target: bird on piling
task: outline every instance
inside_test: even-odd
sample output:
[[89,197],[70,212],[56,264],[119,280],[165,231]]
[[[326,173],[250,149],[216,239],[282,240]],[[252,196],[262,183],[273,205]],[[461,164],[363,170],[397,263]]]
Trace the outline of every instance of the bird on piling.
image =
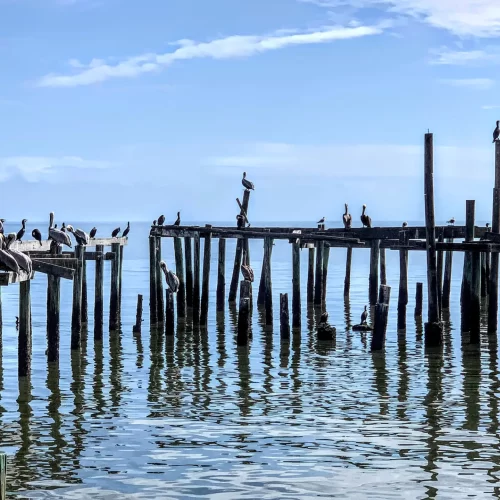
[[367,305],[365,305],[364,308],[364,310],[361,316],[361,325],[366,325],[367,323],[368,313],[367,309]]
[[407,222],[406,221],[402,223],[402,227],[405,228],[408,226]]
[[15,259],[5,248],[5,237],[2,233],[0,236],[0,261],[9,271],[13,271],[19,274],[20,270],[20,266]]
[[130,221],[129,223],[128,221],[127,226],[122,235],[122,237],[127,237],[130,231]]
[[164,215],[160,215],[160,216],[157,221],[158,225],[160,225],[160,226],[164,225],[165,220],[165,216]]
[[448,223],[446,224],[454,225],[455,223],[455,219],[453,216],[450,220],[446,221]]
[[22,228],[17,232],[16,239],[17,241],[21,241],[25,233],[27,219],[23,219],[22,222]]
[[246,179],[246,172],[243,172],[242,184],[245,188],[247,190],[254,190],[254,184],[250,181]]
[[93,227],[90,232],[89,237],[91,238],[95,238],[95,236],[97,232],[97,228],[95,227]]
[[318,222],[317,220],[317,224],[324,224],[325,222],[325,217],[323,216]]
[[118,227],[113,230],[111,235],[113,238],[118,237],[119,234],[121,230],[120,227]]
[[241,267],[241,272],[245,281],[254,282],[254,274],[253,270],[249,264],[247,264],[247,257],[245,253]]
[[496,121],[496,127],[493,132],[493,141],[491,142],[495,143],[498,139],[500,135],[500,121]]
[[157,224],[157,220],[154,220],[153,222],[153,226],[156,226]]
[[[64,232],[66,232],[66,227],[65,222],[63,222],[61,227],[61,231]],[[57,224],[56,223],[55,228],[57,228]]]
[[16,320],[15,326],[16,324],[16,330],[20,329],[19,328],[19,318],[17,315],[16,318],[15,316]]
[[363,227],[371,228],[371,218],[367,215],[365,213],[366,209],[366,205],[364,203],[363,207],[362,214],[360,217]]
[[31,277],[32,269],[32,262],[31,258],[22,252],[17,250],[14,250],[10,248],[13,242],[17,240],[16,233],[9,233],[7,237],[6,244],[6,250],[15,260],[21,269],[27,272]]
[[57,229],[58,227],[57,222],[55,225],[54,223],[54,228]]
[[75,238],[78,245],[83,246],[88,245],[89,243],[89,236],[87,233],[80,229],[74,229],[72,225],[67,225],[67,228],[68,232],[72,233]]
[[240,229],[244,228],[245,222],[244,216],[240,214],[239,213],[236,217],[237,223],[237,228]]
[[34,229],[32,232],[32,237],[41,244],[39,245],[42,246],[42,237],[41,233],[39,229]]
[[491,232],[490,223],[487,222],[485,225],[486,226],[486,230],[489,232],[490,230]]
[[329,314],[327,313],[329,312],[325,311],[321,314],[320,321],[320,323],[327,323]]
[[4,227],[3,225],[5,221],[6,220],[2,218],[1,220],[0,218],[0,234],[4,234]]
[[63,244],[71,248],[72,246],[71,240],[68,234],[61,230],[57,229],[53,227],[54,223],[54,212],[50,212],[50,218],[48,234],[49,234],[49,239],[54,240],[58,244]]
[[343,215],[343,222],[345,229],[350,229],[352,226],[352,217],[350,213],[348,213],[348,205],[349,204],[345,203],[345,212]]
[[179,226],[181,222],[180,213],[181,212],[177,212],[177,218],[175,222],[174,223],[175,226]]
[[175,273],[171,272],[173,271],[168,270],[166,263],[163,261],[160,262],[160,267],[165,275],[167,285],[171,291],[173,293],[177,293],[177,292],[179,288],[179,280]]

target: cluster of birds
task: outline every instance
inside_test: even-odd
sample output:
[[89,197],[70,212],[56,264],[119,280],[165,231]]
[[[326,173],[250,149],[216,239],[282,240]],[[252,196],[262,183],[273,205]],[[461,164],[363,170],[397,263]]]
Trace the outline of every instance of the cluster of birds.
[[[162,226],[166,223],[165,222],[166,219],[164,215],[160,215],[157,220],[154,220],[153,222],[153,226]],[[181,211],[177,212],[177,218],[174,223],[173,225],[178,226],[181,224],[180,212]]]
[[[346,202],[345,207],[345,211],[342,217],[342,219],[345,229],[352,229],[352,217],[348,209],[348,205]],[[363,227],[372,228],[372,222],[371,217],[366,214],[366,207],[365,203],[362,207],[362,213],[360,217],[361,222]],[[316,224],[324,224],[326,220],[326,217],[322,217]]]

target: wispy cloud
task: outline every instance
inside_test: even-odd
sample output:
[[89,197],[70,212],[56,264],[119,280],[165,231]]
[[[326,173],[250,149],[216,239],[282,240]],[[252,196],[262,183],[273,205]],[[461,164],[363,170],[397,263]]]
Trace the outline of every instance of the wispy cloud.
[[495,63],[500,61],[500,51],[495,48],[487,48],[479,50],[453,50],[446,47],[442,47],[437,49],[431,49],[430,53],[432,57],[431,64],[440,65],[476,65],[484,63]]
[[481,109],[487,110],[500,109],[500,105],[485,105],[481,106]]
[[261,53],[298,45],[318,44],[381,34],[388,24],[381,24],[376,26],[364,26],[348,27],[336,26],[315,31],[292,33],[277,33],[267,36],[247,36],[237,35],[206,42],[196,42],[192,40],[181,40],[175,43],[178,48],[172,52],[160,54],[151,53],[134,56],[116,64],[109,64],[100,59],[95,59],[86,65],[75,59],[70,60],[70,65],[75,71],[70,74],[63,75],[51,74],[45,76],[38,81],[37,85],[43,87],[71,87],[96,84],[114,78],[132,78],[144,74],[158,71],[171,65],[176,61],[202,58],[219,59],[226,59],[248,57]]
[[478,90],[487,90],[493,87],[495,83],[492,79],[486,78],[464,78],[462,79],[443,79],[439,80],[440,83],[456,87],[460,87],[473,89]]

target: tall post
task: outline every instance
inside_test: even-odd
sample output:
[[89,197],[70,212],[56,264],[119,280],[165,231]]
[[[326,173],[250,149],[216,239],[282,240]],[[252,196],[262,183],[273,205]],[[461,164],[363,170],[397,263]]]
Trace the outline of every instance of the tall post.
[[[210,232],[205,234],[204,249],[203,270],[202,293],[201,298],[200,321],[200,325],[206,328],[208,321],[209,295],[209,285],[211,253],[211,245],[212,237]],[[208,228],[211,228],[210,224],[205,226]]]
[[164,319],[164,308],[163,289],[164,276],[162,272],[160,264],[162,260],[162,238],[159,236],[155,236],[155,243],[156,249],[155,258],[156,262],[155,266],[156,274],[156,291],[157,313],[157,319],[158,323],[163,323]]
[[177,310],[178,318],[184,318],[186,315],[186,290],[184,274],[184,267],[182,246],[182,242],[181,238],[175,237],[174,240],[175,264],[176,264],[176,274],[179,280],[179,288],[177,294]]
[[292,266],[293,270],[292,279],[292,324],[293,328],[299,328],[301,325],[301,317],[300,272],[300,245],[295,242],[292,245]]
[[264,260],[265,264],[263,268],[263,272],[265,275],[265,302],[264,300],[266,315],[265,313],[266,321],[266,325],[272,325],[273,321],[273,312],[272,289],[271,262],[271,254],[273,242],[272,238],[266,237],[264,240]]
[[185,286],[186,303],[187,307],[192,307],[193,303],[193,271],[192,256],[192,252],[191,237],[185,237],[184,240],[185,262],[186,273]]
[[[111,250],[114,255],[114,259],[112,260],[111,273],[110,296],[109,328],[111,330],[118,330],[120,321],[119,318],[119,309],[118,305],[119,299],[119,280],[120,258],[120,243],[112,243]],[[157,288],[159,285],[159,281],[157,277]],[[159,269],[155,272],[158,274]]]
[[437,280],[436,246],[435,229],[434,202],[434,180],[433,157],[433,134],[427,133],[425,137],[424,191],[425,209],[426,235],[427,261],[428,303],[428,323],[425,324],[425,346],[436,346],[441,344],[442,340],[442,329],[439,319],[439,313],[437,295],[438,291]]
[[156,325],[158,321],[157,308],[157,283],[156,260],[156,236],[149,236],[149,249],[150,271],[150,325]]
[[[444,279],[443,277],[442,309],[449,309],[450,305],[451,281],[452,272],[453,252],[452,250],[447,250],[445,254]],[[453,238],[447,238],[447,243],[453,243]]]
[[[499,270],[499,256],[498,252],[491,252],[490,276],[488,290],[489,294],[488,313],[488,332],[492,333],[497,331],[498,312],[498,292]],[[492,233],[500,233],[500,141],[495,141],[495,185],[493,191],[492,226]]]
[[193,322],[196,326],[199,324],[200,310],[200,236],[199,232],[195,232],[193,240],[193,269],[194,273],[193,280]]
[[326,242],[324,245],[323,256],[323,279],[322,286],[323,284],[322,297],[322,304],[326,304],[326,294],[327,286],[328,266],[329,262],[330,248],[329,246]]
[[347,249],[346,262],[345,276],[344,285],[344,298],[345,298],[349,297],[350,289],[351,266],[352,260],[352,247],[348,247]]
[[96,245],[96,254],[97,254],[95,266],[95,290],[94,313],[94,340],[102,340],[103,336],[103,288],[104,266],[104,246],[100,245]]
[[375,305],[377,302],[378,291],[379,281],[379,267],[380,245],[380,240],[372,240],[371,244],[370,257],[370,263],[369,286],[369,300],[370,304]]
[[[406,315],[408,300],[408,250],[403,248],[399,250],[400,266],[399,295],[398,293],[398,330],[406,330]],[[408,246],[408,231],[400,231],[399,236],[399,241],[400,245]]]
[[226,239],[220,237],[219,241],[218,254],[218,275],[217,280],[216,303],[216,310],[220,312],[224,311],[225,285],[225,273]]
[[265,274],[264,270],[268,264],[268,262],[266,262],[272,258],[273,239],[271,242],[270,248],[267,253],[265,249],[266,245],[266,240],[264,240],[264,250],[262,268],[257,298],[257,306],[265,306],[265,297],[266,297],[265,293],[266,289]]
[[317,241],[316,248],[316,266],[315,279],[314,298],[314,302],[315,306],[321,306],[323,302],[323,268],[324,246],[324,241]]
[[31,372],[32,338],[30,323],[30,318],[31,314],[30,307],[31,302],[30,291],[30,281],[28,280],[20,283],[19,294],[19,323],[18,346],[18,376],[21,377],[29,376]]
[[71,335],[71,349],[75,350],[80,348],[82,323],[81,313],[82,301],[82,280],[83,258],[83,247],[80,245],[76,245],[74,254],[77,260],[77,264],[73,279],[73,299],[72,312]]
[[142,325],[142,317],[143,305],[142,307],[143,301],[143,295],[139,294],[138,295],[136,313],[136,322],[134,326],[133,327],[133,332],[136,333],[141,333]]
[[82,324],[88,324],[88,304],[87,281],[86,265],[85,256],[86,248],[84,245],[82,252],[83,252],[82,261],[82,308],[81,312],[82,316]]
[[280,293],[280,331],[281,339],[285,340],[290,338],[290,329],[289,314],[289,310],[288,293]]
[[[439,316],[441,319],[442,311],[442,306],[443,284],[443,256],[444,252],[441,250],[437,252],[437,284],[438,296],[437,294],[438,304]],[[444,242],[444,234],[442,228],[439,232],[438,241],[440,243]]]
[[385,246],[384,248],[380,248],[380,283],[381,285],[385,285],[387,284],[386,271],[386,251]]
[[[48,275],[47,298],[47,341],[48,345],[47,352],[47,358],[48,362],[59,362],[60,330],[60,278],[52,275]],[[58,246],[58,252],[61,253],[61,248]]]

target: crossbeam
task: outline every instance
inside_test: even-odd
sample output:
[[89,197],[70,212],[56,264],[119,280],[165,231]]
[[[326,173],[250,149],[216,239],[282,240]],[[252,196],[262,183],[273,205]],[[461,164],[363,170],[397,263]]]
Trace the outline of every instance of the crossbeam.
[[47,262],[47,261],[32,259],[33,269],[42,273],[65,279],[72,280],[75,273],[75,269],[64,267]]
[[[42,240],[41,243],[35,240],[26,240],[21,242],[17,241],[12,243],[11,249],[26,252],[49,252],[50,250],[51,240]],[[120,243],[120,245],[124,246],[128,245],[128,237],[120,238],[113,238],[98,238],[90,239],[90,242],[87,248],[94,247],[98,245],[106,246],[110,246],[115,243]],[[72,242],[74,248],[76,242]]]

